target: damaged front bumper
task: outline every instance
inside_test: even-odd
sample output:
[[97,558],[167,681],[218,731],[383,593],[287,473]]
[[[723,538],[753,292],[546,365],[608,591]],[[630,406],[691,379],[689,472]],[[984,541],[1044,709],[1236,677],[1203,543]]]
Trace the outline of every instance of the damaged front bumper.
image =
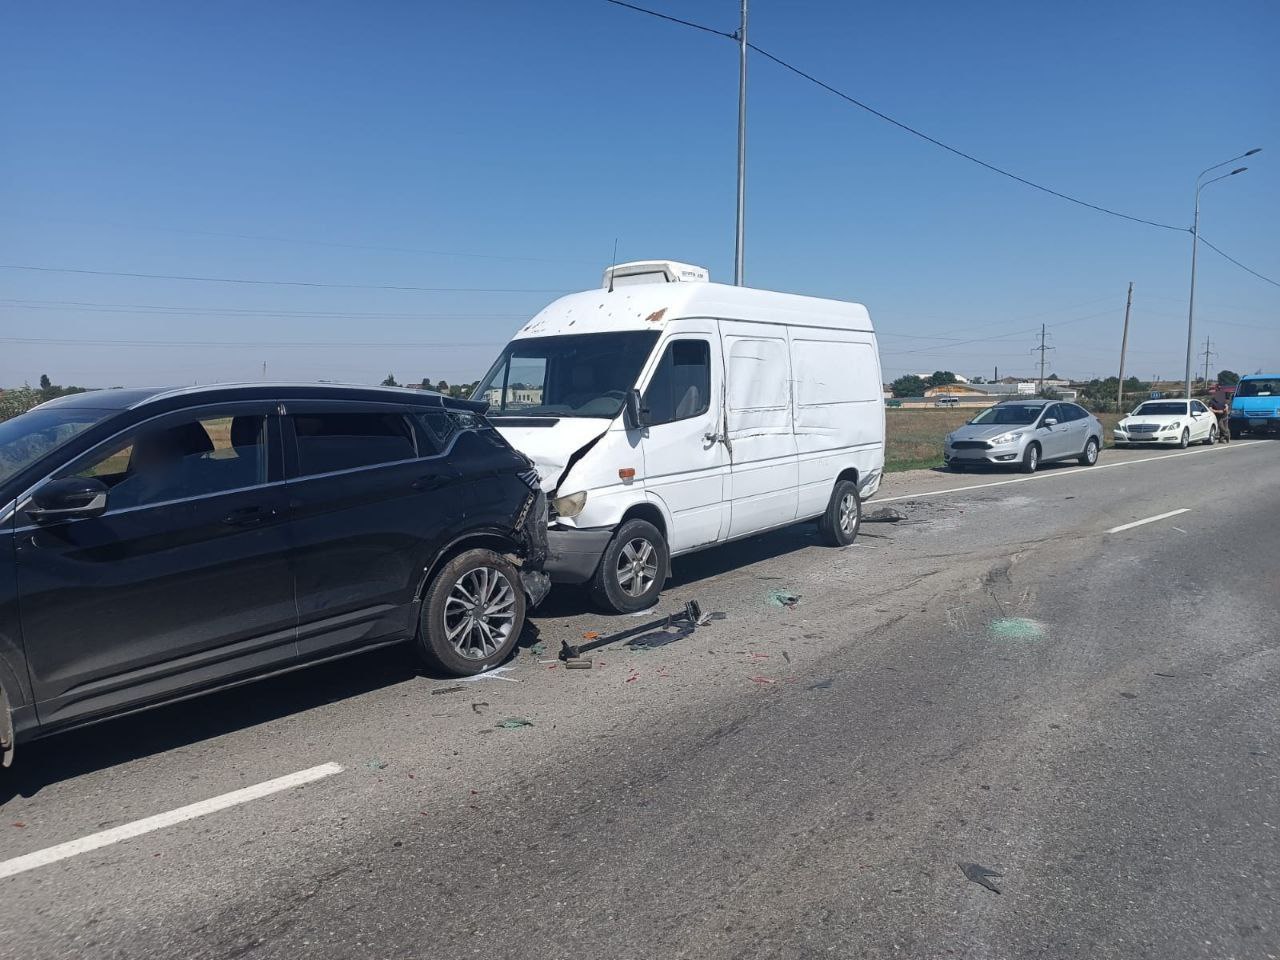
[[570,584],[582,584],[593,576],[614,533],[612,528],[594,528],[584,529],[560,527],[547,530],[548,552],[545,568],[555,583]]
[[548,507],[545,495],[541,490],[534,490],[529,496],[516,519],[513,532],[522,549],[519,555],[512,559],[518,566],[521,581],[531,606],[536,607],[542,602],[550,591],[552,581],[545,568],[548,557]]

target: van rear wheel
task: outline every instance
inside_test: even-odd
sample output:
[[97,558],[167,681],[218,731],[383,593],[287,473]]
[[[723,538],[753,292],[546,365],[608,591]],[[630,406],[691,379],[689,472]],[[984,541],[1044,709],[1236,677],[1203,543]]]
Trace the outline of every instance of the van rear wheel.
[[621,525],[605,550],[589,588],[593,601],[604,610],[619,613],[634,613],[648,608],[656,603],[668,575],[670,560],[669,549],[660,530],[648,521],[632,518]]
[[835,485],[827,509],[819,519],[819,530],[821,538],[826,545],[839,547],[850,545],[855,541],[860,527],[861,513],[861,504],[856,483],[850,480],[839,480]]

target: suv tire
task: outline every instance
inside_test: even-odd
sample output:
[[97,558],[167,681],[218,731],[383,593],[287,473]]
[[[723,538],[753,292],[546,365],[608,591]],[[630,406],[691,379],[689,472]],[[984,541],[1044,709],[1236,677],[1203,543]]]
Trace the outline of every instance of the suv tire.
[[454,676],[476,675],[501,663],[510,655],[524,626],[526,607],[524,590],[516,568],[502,556],[489,549],[469,549],[452,558],[435,576],[422,603],[417,646],[419,654],[427,665]]

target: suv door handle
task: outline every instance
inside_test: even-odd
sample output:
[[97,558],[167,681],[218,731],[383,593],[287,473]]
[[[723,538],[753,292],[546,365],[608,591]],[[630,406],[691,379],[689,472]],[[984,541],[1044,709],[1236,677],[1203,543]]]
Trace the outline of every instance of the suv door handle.
[[234,510],[223,518],[223,523],[232,526],[248,527],[258,525],[275,515],[275,511],[270,508],[259,505]]
[[451,477],[444,473],[434,473],[419,477],[410,483],[413,490],[420,491],[425,491],[437,489],[446,485],[450,482]]

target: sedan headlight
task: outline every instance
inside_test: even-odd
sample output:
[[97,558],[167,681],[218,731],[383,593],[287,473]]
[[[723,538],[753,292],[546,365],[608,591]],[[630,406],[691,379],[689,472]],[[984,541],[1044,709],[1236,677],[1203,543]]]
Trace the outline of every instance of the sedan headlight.
[[551,506],[559,517],[566,518],[573,518],[579,515],[585,507],[588,493],[584,491],[561,497],[555,498],[551,501]]
[[1169,431],[1178,429],[1180,426],[1180,421],[1175,421],[1161,428],[1164,431]]
[[992,438],[987,442],[992,445],[1001,445],[1013,442],[1022,436],[1022,431],[1015,431],[1013,432],[1008,432]]

